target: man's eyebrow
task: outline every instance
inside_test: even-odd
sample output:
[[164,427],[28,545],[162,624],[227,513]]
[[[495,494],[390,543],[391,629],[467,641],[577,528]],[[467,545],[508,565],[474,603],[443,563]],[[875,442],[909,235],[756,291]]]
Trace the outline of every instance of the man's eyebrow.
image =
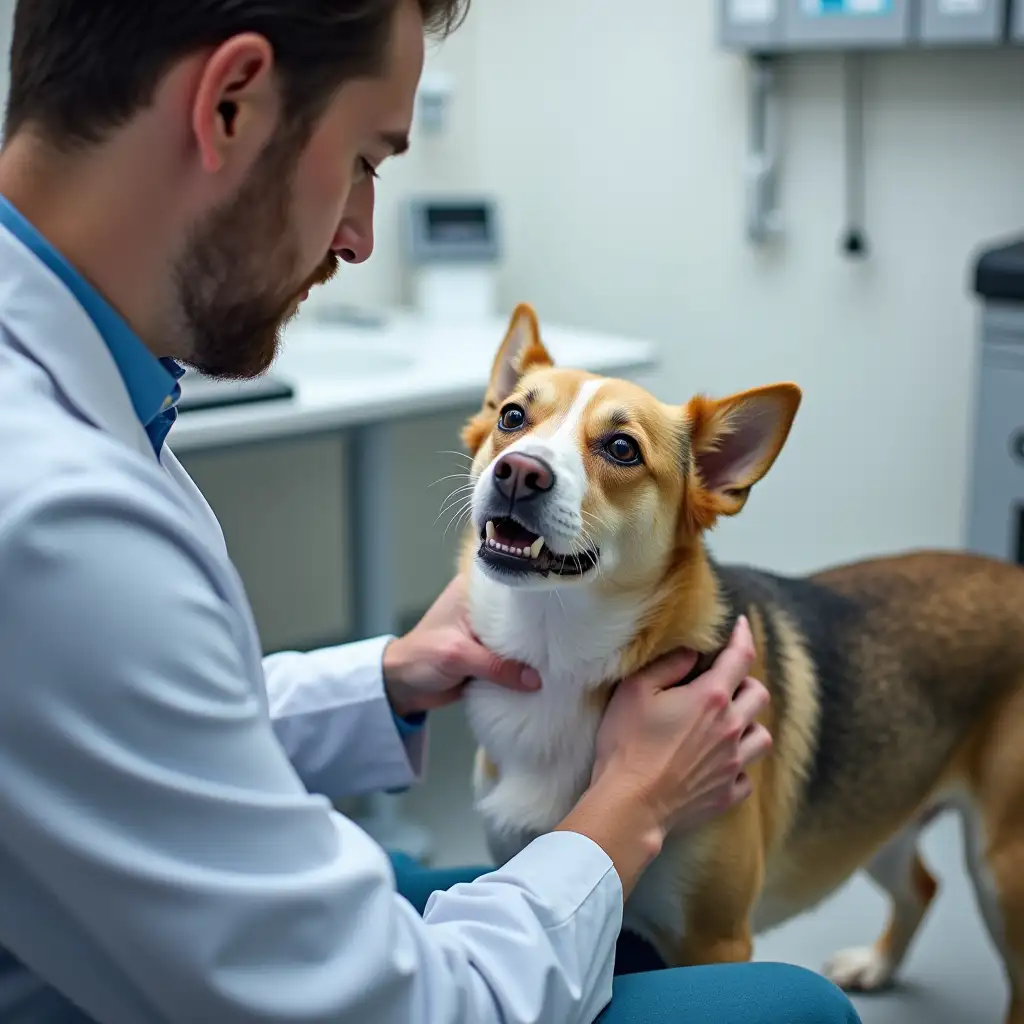
[[409,139],[408,135],[402,132],[382,132],[379,136],[380,140],[391,149],[393,155],[399,155],[406,152],[409,147]]

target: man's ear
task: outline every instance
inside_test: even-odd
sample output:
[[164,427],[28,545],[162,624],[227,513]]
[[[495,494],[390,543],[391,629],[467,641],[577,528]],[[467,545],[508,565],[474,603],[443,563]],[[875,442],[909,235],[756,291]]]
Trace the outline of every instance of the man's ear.
[[493,363],[490,380],[481,409],[465,426],[462,433],[462,441],[470,451],[475,453],[493,427],[502,404],[513,391],[521,377],[528,371],[554,365],[552,360],[541,340],[537,318],[532,306],[521,302],[513,311],[507,331]]
[[191,122],[194,143],[204,171],[209,174],[217,173],[234,160],[236,177],[242,175],[259,155],[277,127],[280,84],[275,69],[273,47],[265,37],[255,32],[240,32],[220,44],[206,58],[192,99]]
[[792,383],[779,383],[747,391],[719,400],[697,396],[686,407],[691,455],[691,485],[688,501],[695,526],[708,529],[719,516],[734,516],[743,508],[753,485],[762,479],[774,463],[786,441],[802,398],[801,389]]

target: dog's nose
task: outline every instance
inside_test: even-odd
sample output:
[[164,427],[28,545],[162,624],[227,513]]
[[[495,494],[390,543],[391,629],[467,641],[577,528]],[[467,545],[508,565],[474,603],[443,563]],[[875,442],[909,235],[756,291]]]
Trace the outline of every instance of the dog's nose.
[[555,481],[554,471],[543,459],[520,452],[511,452],[499,458],[493,470],[494,487],[503,497],[511,501],[525,501],[551,490]]

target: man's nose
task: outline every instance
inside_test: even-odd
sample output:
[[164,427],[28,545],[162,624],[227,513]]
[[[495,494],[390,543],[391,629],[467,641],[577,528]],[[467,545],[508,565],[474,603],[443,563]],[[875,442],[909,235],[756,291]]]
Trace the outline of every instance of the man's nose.
[[555,474],[550,465],[541,458],[520,452],[511,452],[500,457],[496,463],[493,472],[493,483],[495,488],[502,497],[510,501],[524,501],[532,499],[551,490],[555,483]]
[[356,187],[351,195],[332,245],[332,250],[347,263],[358,264],[366,261],[372,254],[374,246],[373,218],[374,214],[374,195],[372,182],[368,182],[368,187]]

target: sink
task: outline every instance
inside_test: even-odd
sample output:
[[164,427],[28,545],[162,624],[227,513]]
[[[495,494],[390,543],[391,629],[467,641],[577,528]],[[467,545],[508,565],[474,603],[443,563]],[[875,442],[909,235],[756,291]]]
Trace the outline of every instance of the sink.
[[401,348],[374,344],[373,337],[367,337],[365,345],[349,340],[296,339],[292,344],[286,342],[274,366],[274,371],[286,377],[291,376],[311,381],[346,381],[358,378],[387,376],[406,373],[414,368],[416,361],[410,352]]

